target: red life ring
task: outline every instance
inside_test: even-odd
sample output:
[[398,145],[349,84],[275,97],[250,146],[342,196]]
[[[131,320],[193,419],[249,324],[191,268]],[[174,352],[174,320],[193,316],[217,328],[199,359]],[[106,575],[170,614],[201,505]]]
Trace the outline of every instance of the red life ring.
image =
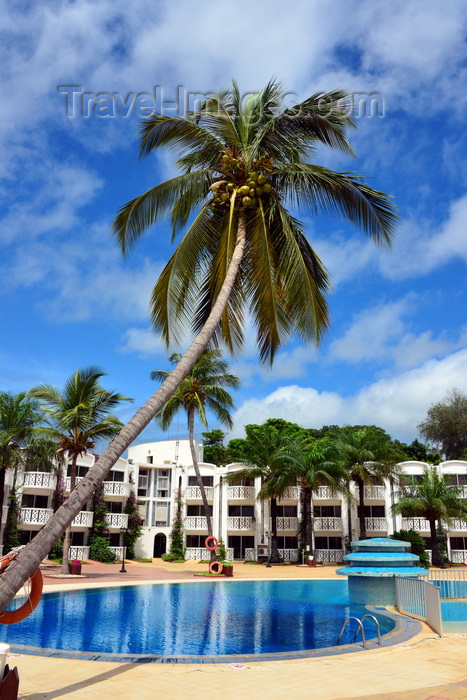
[[[209,572],[212,574],[222,574],[224,568],[222,563],[218,561],[214,561],[213,563],[212,561],[209,567]],[[214,567],[218,567],[216,571],[215,572]]]
[[[218,544],[218,540],[213,536],[208,536],[205,541],[205,546],[208,550],[213,551],[217,550]],[[215,544],[212,546],[209,545],[210,540],[211,542],[212,540]]]
[[[5,610],[0,613],[0,624],[14,624],[23,620],[31,614],[37,606],[41,598],[43,586],[43,580],[41,571],[38,568],[31,577],[31,589],[26,601],[18,608],[14,610]],[[1,559],[6,559],[9,555],[6,556]],[[0,568],[2,563],[0,562]]]

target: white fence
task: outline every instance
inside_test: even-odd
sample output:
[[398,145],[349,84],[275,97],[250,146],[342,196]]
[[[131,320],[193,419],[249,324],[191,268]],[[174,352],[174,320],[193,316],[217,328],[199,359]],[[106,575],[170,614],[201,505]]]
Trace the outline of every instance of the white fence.
[[442,599],[467,599],[467,571],[463,570],[449,569],[444,569],[440,570],[434,569],[430,569],[427,579],[434,583],[440,590],[440,595]]
[[406,578],[399,576],[395,577],[397,605],[396,606],[399,612],[404,613],[412,617],[425,621],[437,633],[442,637],[442,624],[440,596],[440,589],[432,583],[421,579]]
[[315,558],[317,562],[334,562],[339,563],[344,561],[344,551],[339,549],[333,550],[325,550],[315,549],[314,554]]

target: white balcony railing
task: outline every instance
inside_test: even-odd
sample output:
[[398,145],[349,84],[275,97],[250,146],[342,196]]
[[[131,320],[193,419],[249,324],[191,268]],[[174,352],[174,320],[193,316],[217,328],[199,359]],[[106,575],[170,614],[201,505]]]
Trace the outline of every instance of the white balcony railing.
[[[67,492],[69,492],[71,487],[71,477],[66,477],[65,482],[65,488]],[[76,485],[81,481],[83,477],[76,477]]]
[[320,486],[314,491],[313,492],[313,498],[316,499],[328,499],[337,497],[335,492],[333,493],[332,489],[328,486]]
[[[298,517],[278,517],[276,520],[276,524],[277,530],[293,531],[297,533],[298,527]],[[272,526],[272,520],[270,517],[269,525],[270,529]]]
[[[113,482],[107,481],[103,483],[104,487],[104,496],[116,496],[129,497],[131,489],[131,484],[128,482]],[[71,478],[67,476],[66,481],[66,491],[69,492],[71,484]],[[81,481],[83,477],[76,477],[76,485]]]
[[297,549],[279,549],[278,551],[279,555],[283,561],[288,562],[294,562],[298,561],[299,557],[299,553]]
[[29,508],[25,507],[20,509],[20,522],[24,524],[28,524],[41,525],[45,524],[48,520],[53,514],[53,509],[35,508]]
[[[197,561],[209,559],[210,553],[206,548],[187,548],[185,551],[185,560],[197,560]],[[226,549],[226,558],[228,561],[232,561],[234,557],[234,549]]]
[[116,529],[127,528],[128,526],[128,514],[118,513],[107,513],[105,516],[105,520],[107,527]]
[[74,519],[71,524],[72,527],[92,527],[94,513],[91,511],[80,511]]
[[367,531],[387,531],[387,522],[386,518],[376,517],[365,518],[365,524]]
[[430,532],[430,525],[428,520],[421,518],[402,518],[402,529],[412,529],[419,532]]
[[463,520],[455,519],[454,518],[450,527],[449,525],[449,530],[452,531],[467,531],[467,522]]
[[[185,498],[188,500],[201,500],[201,489],[197,486],[188,486],[185,491]],[[204,488],[208,501],[213,501],[213,487],[204,487]]]
[[71,560],[75,559],[84,560],[89,559],[89,554],[90,546],[71,546],[69,552],[69,557]]
[[124,553],[126,554],[126,547],[109,547],[110,550],[115,554],[116,558],[117,561],[123,559]]
[[250,530],[254,529],[254,520],[252,517],[240,516],[235,517],[227,517],[227,530]]
[[452,563],[463,564],[467,564],[467,550],[451,550],[451,559]]
[[228,499],[235,499],[254,500],[256,493],[254,486],[228,486]]
[[187,516],[185,519],[185,530],[203,530],[207,532],[207,524],[205,516]]
[[55,485],[56,478],[54,474],[47,472],[25,472],[24,475],[23,488],[38,488],[53,489]]
[[245,561],[255,561],[256,559],[256,552],[255,548],[246,548],[245,551]]
[[343,522],[341,517],[315,517],[314,520],[314,527],[315,531],[343,531]]
[[299,488],[295,486],[291,486],[293,487],[288,487],[284,492],[278,501],[290,500],[294,500],[295,501],[298,499],[299,495]]
[[331,550],[327,550],[315,549],[314,555],[317,562],[342,562],[344,557],[344,551],[339,549]]
[[365,500],[384,500],[385,496],[386,488],[382,485],[373,485],[369,486],[364,486],[364,496]]

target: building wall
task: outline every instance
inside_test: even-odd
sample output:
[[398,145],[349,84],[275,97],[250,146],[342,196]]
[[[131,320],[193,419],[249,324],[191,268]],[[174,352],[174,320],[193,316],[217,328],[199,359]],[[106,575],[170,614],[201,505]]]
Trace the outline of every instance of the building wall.
[[[150,558],[169,549],[171,528],[176,509],[177,492],[182,494],[185,539],[187,544],[186,558],[207,558],[204,543],[207,533],[200,494],[196,482],[188,441],[172,440],[135,445],[129,448],[128,459],[119,459],[104,482],[105,497],[112,511],[108,517],[111,544],[119,558],[123,553],[123,528],[127,523],[127,517],[122,512],[131,490],[135,490],[144,527],[135,549],[136,556]],[[244,467],[240,463],[218,468],[214,465],[202,462],[202,446],[196,444],[200,470],[212,510],[213,535],[224,540],[230,558],[253,559],[267,555],[270,529],[269,503],[257,500],[261,484],[259,478],[248,484],[228,485],[222,477]],[[313,497],[316,559],[326,561],[342,561],[347,543],[359,538],[356,502],[326,487],[320,487]],[[424,537],[429,538],[427,522],[420,519],[406,520],[390,513],[397,493],[390,483],[365,486],[367,537],[390,536],[395,530],[414,528]],[[24,542],[28,541],[43,525],[52,514],[51,501],[56,482],[56,475],[28,472],[17,477],[23,500],[21,528]],[[296,560],[298,556],[297,533],[300,515],[298,487],[291,487],[278,504],[280,511],[278,523],[279,549],[285,560]],[[72,528],[75,550],[72,555],[87,559],[87,542],[93,515],[89,504],[75,519]],[[447,533],[450,559],[467,563],[467,522],[454,521]],[[464,489],[467,499],[467,461],[449,461],[438,465],[439,473],[451,475]],[[409,460],[401,464],[404,473],[416,479],[427,465]],[[78,462],[80,476],[95,463],[94,455],[84,455]],[[9,471],[6,476],[6,489],[2,520],[4,525],[9,491],[14,475]]]

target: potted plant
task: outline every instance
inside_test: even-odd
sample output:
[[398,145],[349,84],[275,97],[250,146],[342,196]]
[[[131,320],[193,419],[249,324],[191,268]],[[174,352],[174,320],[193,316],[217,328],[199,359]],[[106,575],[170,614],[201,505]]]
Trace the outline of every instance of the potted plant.
[[224,560],[222,563],[223,565],[223,575],[227,577],[233,577],[233,562]]

